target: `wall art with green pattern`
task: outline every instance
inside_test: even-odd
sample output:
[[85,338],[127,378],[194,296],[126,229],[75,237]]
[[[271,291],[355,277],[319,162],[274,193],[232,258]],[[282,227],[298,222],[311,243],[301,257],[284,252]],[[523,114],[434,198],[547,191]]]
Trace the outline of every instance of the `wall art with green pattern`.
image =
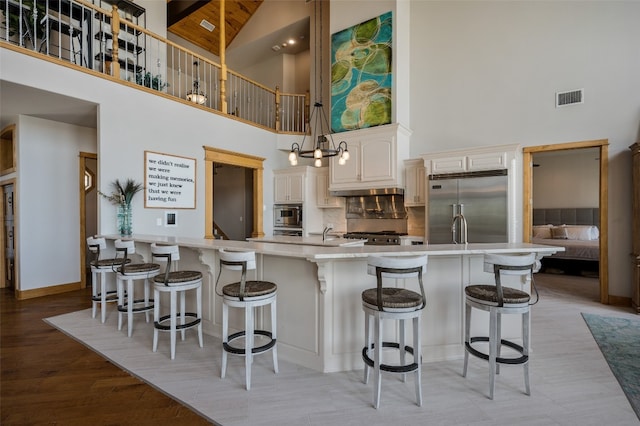
[[332,132],[340,132],[376,126],[391,123],[392,105],[391,91],[392,85],[392,12],[388,12],[379,16],[333,34],[331,40],[331,122]]

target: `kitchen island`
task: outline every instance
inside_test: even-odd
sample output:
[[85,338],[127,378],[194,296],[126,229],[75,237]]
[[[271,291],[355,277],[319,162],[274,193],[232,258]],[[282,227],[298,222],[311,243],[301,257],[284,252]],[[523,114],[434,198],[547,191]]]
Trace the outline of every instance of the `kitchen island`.
[[[154,242],[178,244],[181,248],[181,268],[203,271],[203,321],[205,334],[221,337],[222,303],[215,290],[215,284],[218,273],[218,249],[239,250],[254,250],[257,255],[257,270],[248,278],[274,281],[278,286],[278,352],[280,358],[323,372],[345,371],[362,368],[361,350],[364,345],[364,316],[361,306],[361,291],[375,286],[375,277],[367,274],[367,256],[372,255],[397,256],[428,255],[427,273],[424,280],[427,303],[422,318],[423,362],[427,362],[461,358],[463,354],[464,287],[472,283],[493,283],[493,275],[483,272],[483,255],[487,253],[536,253],[538,259],[553,254],[563,248],[525,243],[403,246],[327,246],[287,244],[270,242],[216,240],[145,235],[133,235],[138,251],[149,259],[149,245]],[[505,338],[519,334],[519,322],[504,318]],[[230,327],[238,329],[244,324],[241,312],[230,312]],[[240,278],[224,272],[218,288]],[[511,281],[506,284],[530,291],[530,282]],[[268,311],[256,313],[258,324],[268,325]],[[405,285],[399,279],[395,285]],[[385,334],[392,337],[392,329]],[[111,240],[119,237],[105,236]]]

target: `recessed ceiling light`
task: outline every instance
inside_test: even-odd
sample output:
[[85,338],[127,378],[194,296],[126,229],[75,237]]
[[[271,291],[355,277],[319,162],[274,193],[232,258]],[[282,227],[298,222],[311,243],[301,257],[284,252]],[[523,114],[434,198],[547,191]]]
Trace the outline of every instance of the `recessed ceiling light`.
[[282,47],[287,47],[287,43],[285,42],[286,43],[282,43]]
[[293,39],[289,39],[288,42],[290,44],[295,44],[295,40]]

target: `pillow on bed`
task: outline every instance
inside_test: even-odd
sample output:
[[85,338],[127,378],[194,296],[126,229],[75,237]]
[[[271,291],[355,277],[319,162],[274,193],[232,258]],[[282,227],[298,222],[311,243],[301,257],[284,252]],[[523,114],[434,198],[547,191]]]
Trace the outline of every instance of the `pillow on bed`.
[[551,231],[552,225],[540,225],[538,226],[533,226],[533,238],[551,239],[552,238]]
[[593,226],[568,225],[563,227],[567,230],[567,239],[576,240],[583,240],[587,241],[594,240],[598,238],[598,234],[597,227]]
[[556,227],[552,227],[551,230],[551,234],[553,239],[568,239],[568,234],[567,230],[565,226],[558,226]]

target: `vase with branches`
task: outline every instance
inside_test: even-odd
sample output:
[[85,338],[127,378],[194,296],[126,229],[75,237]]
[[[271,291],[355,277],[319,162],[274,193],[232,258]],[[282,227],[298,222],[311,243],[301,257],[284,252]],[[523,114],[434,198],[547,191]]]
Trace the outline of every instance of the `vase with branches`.
[[112,190],[111,194],[108,194],[98,191],[99,194],[117,206],[117,224],[118,230],[121,236],[128,236],[132,235],[132,213],[131,202],[135,194],[143,190],[144,188],[143,184],[135,182],[133,179],[127,179],[124,183],[117,179],[111,183]]

